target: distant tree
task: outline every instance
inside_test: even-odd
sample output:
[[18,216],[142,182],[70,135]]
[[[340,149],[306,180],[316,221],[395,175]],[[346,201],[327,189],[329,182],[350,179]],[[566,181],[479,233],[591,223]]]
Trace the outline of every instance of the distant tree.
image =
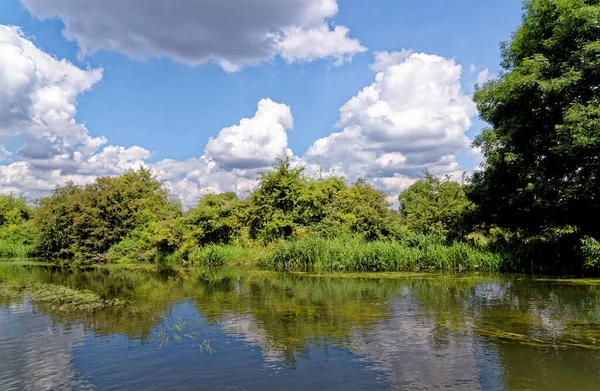
[[295,231],[297,224],[294,217],[301,193],[306,188],[307,180],[303,174],[304,168],[300,167],[293,167],[290,156],[286,156],[277,160],[270,171],[260,173],[258,180],[258,186],[252,193],[248,201],[247,220],[251,237],[266,240],[291,236]]
[[231,192],[219,194],[209,194],[202,197],[195,208],[189,210],[185,220],[186,229],[193,237],[197,244],[202,245],[213,243],[229,243],[238,235],[242,227],[242,208],[246,203],[238,199],[235,193]]
[[31,209],[27,204],[26,199],[22,196],[16,196],[12,193],[7,195],[0,195],[0,227],[10,225],[17,225],[21,224],[25,221],[30,219],[32,213]]
[[390,208],[390,204],[387,200],[387,195],[384,191],[376,189],[364,179],[358,179],[353,185],[344,189],[337,194],[334,201],[330,215],[327,217],[326,222],[332,226],[337,224],[341,229],[364,235],[369,240],[382,239],[395,236],[398,229],[398,221]]
[[41,252],[54,256],[78,256],[85,257],[104,253],[113,245],[121,241],[131,232],[153,222],[167,220],[181,214],[181,206],[169,197],[168,192],[149,170],[141,168],[136,171],[130,171],[119,177],[100,177],[92,184],[80,187],[70,183],[56,188],[50,196],[41,200],[36,215],[36,227],[39,231],[38,247]]
[[27,204],[26,199],[22,196],[16,196],[12,193],[7,195],[0,195],[0,241],[16,244],[30,244],[33,240],[33,231],[31,227],[31,220],[33,213],[32,208]]
[[425,170],[425,176],[413,184],[399,195],[400,210],[403,221],[409,228],[424,234],[436,233],[445,235],[450,239],[463,239],[470,231],[469,217],[475,207],[468,199],[465,190],[465,185],[451,180],[447,177],[436,176]]

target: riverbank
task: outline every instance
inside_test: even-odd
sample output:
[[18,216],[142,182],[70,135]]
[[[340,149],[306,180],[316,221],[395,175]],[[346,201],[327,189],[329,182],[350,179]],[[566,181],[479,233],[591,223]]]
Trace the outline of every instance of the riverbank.
[[424,270],[493,271],[510,270],[503,256],[485,248],[462,242],[458,242],[448,245],[432,237],[424,236],[418,240],[392,241],[367,241],[355,235],[347,235],[335,238],[309,237],[296,240],[280,240],[267,245],[249,244],[206,245],[186,252],[177,250],[167,254],[159,254],[150,262],[140,258],[130,251],[119,252],[114,251],[85,259],[78,258],[54,261],[61,264],[76,265],[134,265],[176,269],[182,267],[236,267],[292,272],[407,272]]

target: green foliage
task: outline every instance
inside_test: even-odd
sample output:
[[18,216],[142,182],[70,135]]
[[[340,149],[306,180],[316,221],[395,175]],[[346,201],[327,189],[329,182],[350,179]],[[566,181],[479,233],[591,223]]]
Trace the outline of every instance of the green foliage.
[[290,157],[278,160],[271,171],[261,174],[258,187],[250,196],[247,206],[247,220],[251,237],[265,241],[270,241],[281,238],[297,237],[299,228],[303,228],[302,232],[311,231],[326,236],[333,236],[347,231],[364,235],[370,240],[381,239],[395,234],[399,228],[399,222],[390,209],[384,192],[376,189],[364,180],[360,180],[351,186],[347,185],[343,177],[310,178],[303,175],[303,168],[292,167]]
[[214,243],[230,243],[235,237],[239,235],[242,228],[242,215],[246,202],[239,200],[234,192],[219,194],[209,194],[204,196],[198,203],[197,207],[190,210],[184,220],[187,234],[192,237],[197,245],[204,245]]
[[282,237],[291,237],[295,232],[297,225],[294,216],[301,192],[306,188],[306,179],[303,174],[303,167],[292,167],[291,157],[287,156],[275,162],[272,170],[261,173],[258,179],[259,185],[252,193],[248,201],[248,209],[247,222],[251,237],[255,239],[270,240]]
[[228,266],[250,266],[257,267],[264,266],[265,260],[270,252],[269,248],[260,246],[252,247],[246,247],[238,245],[224,245],[213,244],[203,247],[199,247],[191,251],[188,257],[190,264],[197,266],[207,266],[211,267]]
[[361,236],[353,235],[346,235],[332,239],[327,239],[315,236],[295,241],[281,241],[270,256],[267,265],[274,270],[287,271],[350,271],[354,272],[409,271],[425,269],[455,270],[499,270],[502,266],[502,256],[461,242],[448,245],[439,242],[439,238],[425,236],[409,238],[403,241],[366,241]]
[[7,195],[0,195],[0,257],[25,257],[34,255],[33,238],[33,232],[31,220],[33,211],[27,204],[24,197],[18,197],[11,194]]
[[345,232],[349,231],[358,234],[362,235],[369,240],[378,240],[390,237],[394,237],[398,232],[399,228],[399,221],[397,217],[390,209],[390,204],[386,201],[387,194],[380,190],[375,189],[372,185],[361,179],[351,186],[343,189],[336,194],[330,213],[323,221],[323,225],[327,227],[333,227],[338,226],[338,230]]
[[[522,26],[516,31],[511,42],[502,45],[503,71],[497,79],[478,87],[474,97],[482,119],[492,125],[476,139],[475,145],[481,148],[485,159],[483,170],[474,174],[470,198],[478,205],[481,219],[485,222],[522,233],[523,237],[565,237],[554,233],[575,227],[578,238],[600,236],[600,227],[595,217],[600,215],[600,204],[597,199],[600,189],[598,174],[600,170],[600,61],[600,2],[596,0],[527,0],[525,4],[525,13]],[[572,254],[562,259],[576,269],[580,264],[570,246],[570,239],[563,252]]]
[[582,250],[584,258],[584,263],[585,267],[592,268],[597,268],[600,264],[600,242],[594,238],[588,237],[582,238]]
[[71,183],[56,188],[50,196],[41,200],[35,219],[35,225],[38,232],[38,251],[49,256],[87,258],[107,252],[113,246],[136,231],[159,221],[166,221],[181,214],[181,207],[171,200],[160,182],[154,178],[149,170],[142,168],[136,171],[130,171],[119,177],[100,177],[92,184],[80,187]]
[[77,290],[65,286],[35,282],[20,283],[10,282],[0,282],[0,298],[6,297],[13,298],[25,295],[31,301],[35,303],[42,303],[51,305],[53,311],[66,313],[76,311],[95,312],[110,307],[123,307],[128,303],[117,298],[111,299],[102,299],[97,293],[87,290]]
[[398,197],[401,205],[401,214],[403,222],[411,229],[419,233],[428,234],[438,233],[446,236],[450,239],[463,239],[472,231],[472,227],[469,223],[469,216],[474,208],[473,203],[468,200],[465,190],[465,185],[452,181],[449,177],[441,178],[425,170],[425,177],[412,185],[401,193]]

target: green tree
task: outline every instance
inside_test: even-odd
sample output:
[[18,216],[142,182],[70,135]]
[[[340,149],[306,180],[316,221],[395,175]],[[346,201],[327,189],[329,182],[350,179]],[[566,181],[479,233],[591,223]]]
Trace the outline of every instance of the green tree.
[[21,246],[33,244],[33,232],[31,222],[33,211],[31,207],[27,204],[26,199],[22,196],[16,196],[12,194],[0,195],[0,241],[3,245],[8,244]]
[[398,232],[399,224],[398,220],[390,208],[390,204],[387,200],[387,195],[384,191],[376,189],[364,179],[358,179],[353,185],[346,188],[337,193],[333,205],[331,212],[324,221],[325,225],[331,227],[339,226],[340,229],[364,235],[369,240],[373,240],[382,239],[395,236]]
[[219,194],[209,194],[202,197],[198,203],[197,207],[190,210],[185,219],[186,231],[193,236],[194,241],[199,245],[203,245],[213,243],[229,243],[239,234],[242,227],[242,208],[247,204],[243,201],[238,199],[235,193],[231,192]]
[[140,230],[155,222],[169,220],[181,214],[181,207],[169,197],[168,192],[149,170],[142,168],[136,171],[129,171],[119,177],[100,177],[92,184],[80,187],[68,182],[65,186],[56,188],[50,196],[41,200],[36,218],[36,227],[39,231],[39,250],[46,255],[63,257],[78,256],[85,258],[107,252],[110,247],[120,242],[135,230]]
[[63,186],[59,186],[55,188],[49,196],[41,199],[34,217],[34,225],[37,232],[36,241],[36,245],[38,253],[43,256],[62,257],[69,257],[73,255],[72,250],[75,240],[73,220],[74,218],[73,201],[82,190],[72,182],[68,182]]
[[[600,72],[600,0],[527,0],[523,22],[514,34],[511,42],[502,44],[503,71],[498,78],[478,87],[474,97],[482,119],[491,125],[474,142],[481,149],[485,158],[483,169],[473,175],[471,198],[479,207],[481,217],[485,222],[520,232],[526,236],[538,236],[542,238],[573,237],[568,243],[578,243],[582,236],[600,237],[600,203],[597,198],[600,193]],[[569,252],[573,253],[573,246],[567,246]]]
[[301,194],[306,187],[307,181],[303,174],[304,168],[292,166],[291,158],[287,156],[277,160],[271,171],[261,173],[258,179],[258,187],[254,190],[249,198],[249,207],[247,213],[247,221],[251,237],[266,240],[289,237],[293,235],[296,229],[295,214]]
[[467,197],[464,185],[455,181],[451,181],[449,177],[439,177],[425,170],[425,176],[413,184],[399,195],[400,209],[403,222],[411,229],[424,234],[442,234],[451,239],[462,239],[470,233],[472,227],[469,222],[474,206]]

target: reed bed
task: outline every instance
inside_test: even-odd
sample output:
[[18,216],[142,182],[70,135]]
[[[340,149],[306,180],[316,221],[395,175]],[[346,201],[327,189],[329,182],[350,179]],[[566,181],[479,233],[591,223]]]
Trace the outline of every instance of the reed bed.
[[374,272],[408,271],[432,269],[441,270],[479,270],[492,271],[499,270],[503,264],[501,255],[464,243],[441,244],[433,240],[414,241],[368,241],[356,236],[345,236],[337,238],[328,239],[317,237],[311,237],[300,240],[280,242],[270,254],[265,263],[266,268],[281,271],[329,271]]

